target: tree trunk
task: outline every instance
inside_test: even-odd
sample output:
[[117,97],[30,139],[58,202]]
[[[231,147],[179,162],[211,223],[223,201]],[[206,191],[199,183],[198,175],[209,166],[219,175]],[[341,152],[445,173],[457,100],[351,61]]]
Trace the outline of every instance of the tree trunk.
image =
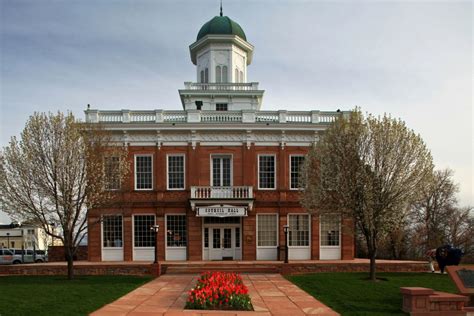
[[66,250],[67,269],[67,275],[69,280],[72,280],[74,276],[73,263],[73,252],[68,246]]
[[67,259],[67,276],[68,280],[72,280],[74,277],[74,264],[73,257],[70,250],[68,250]]
[[375,252],[373,252],[369,254],[370,260],[370,280],[372,281],[376,281],[376,256]]

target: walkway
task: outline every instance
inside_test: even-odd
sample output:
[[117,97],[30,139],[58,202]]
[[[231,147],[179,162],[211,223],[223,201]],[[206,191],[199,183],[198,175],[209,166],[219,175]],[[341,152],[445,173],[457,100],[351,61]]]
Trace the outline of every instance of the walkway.
[[316,315],[333,316],[338,314],[278,274],[242,274],[244,284],[248,287],[254,309],[254,312],[225,311],[183,310],[187,297],[187,293],[195,284],[197,275],[174,275],[168,274],[160,277],[131,292],[91,314],[93,316],[106,316],[111,315],[118,316],[125,315],[129,316],[164,315],[168,316],[175,315],[263,315],[279,315],[283,316]]

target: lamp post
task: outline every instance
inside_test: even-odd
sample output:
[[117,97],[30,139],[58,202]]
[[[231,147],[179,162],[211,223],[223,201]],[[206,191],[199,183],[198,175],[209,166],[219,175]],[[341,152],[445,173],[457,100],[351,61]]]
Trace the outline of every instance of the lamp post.
[[51,241],[52,245],[50,246],[54,246],[54,240],[55,228],[56,224],[54,222],[50,222],[49,225],[52,227],[51,232],[53,236],[51,236]]
[[284,225],[283,228],[284,233],[285,237],[285,258],[284,263],[288,263],[288,237],[287,237],[289,229],[289,225]]
[[10,240],[9,242],[10,233],[8,232],[6,233],[7,237],[7,248],[10,248]]
[[155,251],[154,260],[154,264],[158,263],[157,255],[158,251],[158,237],[159,225],[155,225],[157,224],[154,225],[149,228],[155,233]]

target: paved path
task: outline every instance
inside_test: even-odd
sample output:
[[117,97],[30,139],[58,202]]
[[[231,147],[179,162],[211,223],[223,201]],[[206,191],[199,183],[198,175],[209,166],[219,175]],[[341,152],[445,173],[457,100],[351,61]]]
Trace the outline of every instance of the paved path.
[[197,275],[164,275],[140,287],[111,303],[92,313],[93,316],[106,316],[110,315],[119,316],[124,315],[131,316],[162,315],[170,316],[175,315],[263,315],[290,316],[309,315],[315,315],[334,316],[338,314],[278,274],[242,274],[244,284],[248,287],[254,309],[254,312],[225,311],[183,310],[187,297],[187,293],[195,284]]

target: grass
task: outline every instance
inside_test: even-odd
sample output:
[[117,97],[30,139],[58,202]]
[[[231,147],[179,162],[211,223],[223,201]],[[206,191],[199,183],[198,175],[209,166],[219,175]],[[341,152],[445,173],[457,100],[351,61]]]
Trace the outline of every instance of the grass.
[[13,315],[87,315],[106,304],[111,302],[152,279],[149,277],[121,276],[76,276],[74,280],[70,281],[63,276],[0,276],[0,316]]
[[401,311],[402,305],[402,297],[400,293],[400,287],[425,287],[447,292],[456,293],[456,287],[447,274],[442,275],[438,274],[422,273],[378,273],[376,277],[385,279],[374,282],[367,280],[369,273],[319,273],[315,274],[288,276],[289,280],[310,294],[342,315],[406,315]]

